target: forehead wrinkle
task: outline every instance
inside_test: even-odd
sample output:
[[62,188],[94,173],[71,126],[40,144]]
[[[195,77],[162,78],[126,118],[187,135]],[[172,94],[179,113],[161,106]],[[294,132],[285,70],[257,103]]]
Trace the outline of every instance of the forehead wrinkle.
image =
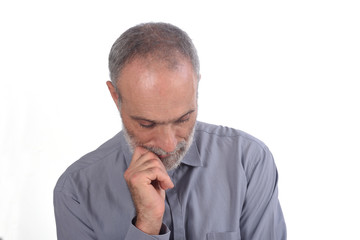
[[191,110],[177,118],[171,119],[173,120],[164,121],[160,121],[148,119],[142,117],[136,116],[130,116],[131,118],[135,120],[139,120],[148,121],[159,125],[163,125],[175,122],[180,119],[184,117],[188,114],[190,114],[196,111],[193,109]]

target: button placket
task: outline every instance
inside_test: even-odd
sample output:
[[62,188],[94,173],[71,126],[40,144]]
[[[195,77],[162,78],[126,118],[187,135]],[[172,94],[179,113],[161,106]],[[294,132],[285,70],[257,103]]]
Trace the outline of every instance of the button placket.
[[179,179],[178,175],[181,174],[181,166],[173,172],[169,174],[175,186],[175,187],[166,191],[166,194],[167,202],[169,205],[169,211],[171,215],[172,223],[172,233],[173,239],[178,240],[185,240],[184,218],[181,205],[178,197],[176,183],[177,185],[177,180]]

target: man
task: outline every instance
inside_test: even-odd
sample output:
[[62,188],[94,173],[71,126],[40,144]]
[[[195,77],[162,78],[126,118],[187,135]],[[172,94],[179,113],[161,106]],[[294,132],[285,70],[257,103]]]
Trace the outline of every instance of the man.
[[123,124],[123,130],[96,150],[86,155],[69,167],[60,178],[54,190],[54,201],[58,240],[123,239],[238,239],[253,240],[286,239],[286,228],[277,196],[277,171],[271,154],[264,144],[250,135],[234,129],[197,122],[197,91],[200,78],[198,57],[192,42],[186,33],[173,25],[161,23],[147,23],[130,28],[117,39],[110,52],[109,63],[111,82],[107,82],[108,89],[120,113]]

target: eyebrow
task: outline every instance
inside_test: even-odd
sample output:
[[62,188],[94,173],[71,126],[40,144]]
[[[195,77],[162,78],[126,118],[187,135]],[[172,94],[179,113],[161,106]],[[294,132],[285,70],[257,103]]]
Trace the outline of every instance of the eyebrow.
[[132,119],[140,121],[145,121],[150,122],[152,123],[161,125],[164,124],[176,122],[180,120],[187,115],[188,115],[194,112],[196,110],[191,110],[181,116],[179,118],[167,121],[159,121],[148,119],[142,117],[136,116],[130,116]]

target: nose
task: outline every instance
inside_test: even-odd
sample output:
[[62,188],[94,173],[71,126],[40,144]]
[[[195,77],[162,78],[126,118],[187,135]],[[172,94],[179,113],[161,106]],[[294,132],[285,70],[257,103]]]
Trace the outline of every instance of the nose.
[[169,152],[173,152],[176,148],[177,144],[176,133],[174,129],[173,129],[171,125],[165,125],[160,128],[159,129],[159,133],[157,137],[157,142],[156,146],[169,153]]

